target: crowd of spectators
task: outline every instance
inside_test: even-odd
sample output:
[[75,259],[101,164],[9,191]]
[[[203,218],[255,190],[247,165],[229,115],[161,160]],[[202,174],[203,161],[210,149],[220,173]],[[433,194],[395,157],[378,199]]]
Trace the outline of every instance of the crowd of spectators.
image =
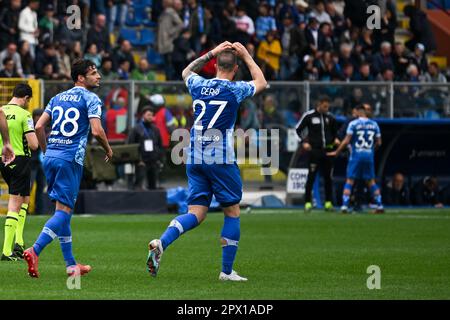
[[[404,13],[410,20],[411,39],[405,43],[395,41],[395,32],[398,23],[395,1],[360,0],[331,1],[321,0],[229,0],[225,1],[207,0],[154,0],[148,2],[157,38],[154,48],[165,60],[160,67],[168,79],[180,79],[181,70],[186,64],[224,40],[238,41],[244,44],[264,71],[268,80],[355,81],[397,80],[402,81],[446,82],[445,72],[427,62],[426,55],[435,51],[436,45],[426,14],[413,6],[405,6]],[[66,0],[60,1],[10,0],[0,2],[0,71],[5,78],[15,76],[59,80],[67,80],[70,73],[70,61],[79,57],[90,59],[100,68],[104,59],[112,60],[110,79],[134,79],[133,72],[136,68],[132,53],[143,49],[131,47],[130,41],[117,37],[116,43],[111,43],[110,33],[118,35],[120,28],[125,27],[126,16],[134,4],[129,0]],[[366,25],[367,16],[366,7],[372,3],[382,5],[381,29],[369,30]],[[71,11],[66,9],[73,4],[80,6],[81,19],[73,19]],[[207,77],[214,73],[214,61],[201,71]],[[154,66],[151,61],[147,61],[147,72],[153,73],[149,78],[154,79]],[[242,69],[238,76],[243,79],[249,78],[249,73]]]

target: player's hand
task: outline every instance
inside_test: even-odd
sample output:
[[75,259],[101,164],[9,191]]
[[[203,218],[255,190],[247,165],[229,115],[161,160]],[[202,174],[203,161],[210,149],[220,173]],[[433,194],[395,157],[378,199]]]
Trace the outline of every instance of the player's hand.
[[312,149],[311,145],[308,143],[306,142],[302,144],[303,149],[306,151],[311,151]]
[[113,156],[113,152],[111,148],[110,148],[108,152],[106,154],[105,158],[105,162],[109,162],[112,158]]
[[232,48],[236,53],[239,58],[243,59],[251,54],[248,53],[248,50],[239,42],[235,42],[232,44]]
[[3,146],[2,155],[2,161],[6,167],[8,165],[15,160],[15,155],[12,147],[11,144],[8,143]]
[[225,41],[220,44],[215,48],[212,50],[211,51],[214,57],[215,56],[216,56],[221,52],[228,49],[232,49],[232,43],[228,41]]

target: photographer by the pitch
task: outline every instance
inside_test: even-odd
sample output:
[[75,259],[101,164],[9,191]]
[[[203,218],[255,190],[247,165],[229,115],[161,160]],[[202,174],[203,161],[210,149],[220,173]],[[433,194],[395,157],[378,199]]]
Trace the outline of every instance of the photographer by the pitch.
[[333,210],[332,197],[333,183],[332,179],[333,169],[333,157],[327,156],[327,152],[334,150],[340,142],[337,137],[338,127],[336,120],[333,115],[329,113],[330,101],[328,97],[321,97],[316,108],[309,111],[304,114],[296,127],[297,133],[302,143],[302,148],[309,153],[308,167],[309,171],[305,188],[305,211],[310,211],[312,208],[312,187],[318,170],[320,170],[325,182],[325,211]]

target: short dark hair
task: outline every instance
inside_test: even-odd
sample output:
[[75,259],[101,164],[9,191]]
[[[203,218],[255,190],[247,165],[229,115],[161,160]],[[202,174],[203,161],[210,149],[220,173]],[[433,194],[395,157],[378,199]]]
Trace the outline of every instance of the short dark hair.
[[331,100],[330,97],[326,95],[323,95],[319,97],[319,101],[320,103],[325,102],[329,102],[330,104]]
[[12,58],[10,57],[5,57],[2,62],[4,66],[5,65],[9,62],[12,61],[14,62]]
[[226,71],[232,71],[235,66],[237,63],[237,57],[235,53],[231,50],[227,49],[219,53],[217,57],[217,65],[219,69]]
[[153,113],[154,114],[155,114],[155,110],[154,107],[150,106],[145,106],[141,111],[141,115],[144,115],[147,111],[148,113],[148,111]]
[[28,84],[24,83],[21,83],[16,85],[13,91],[13,97],[18,98],[23,98],[27,96],[32,97],[32,89]]
[[71,77],[74,82],[78,82],[78,77],[79,75],[84,76],[86,76],[90,68],[95,67],[95,65],[92,61],[88,60],[80,59],[78,59],[73,62],[71,70]]
[[363,111],[366,116],[368,113],[368,111],[365,106],[366,104],[367,103],[363,103],[359,104],[356,108],[357,111]]

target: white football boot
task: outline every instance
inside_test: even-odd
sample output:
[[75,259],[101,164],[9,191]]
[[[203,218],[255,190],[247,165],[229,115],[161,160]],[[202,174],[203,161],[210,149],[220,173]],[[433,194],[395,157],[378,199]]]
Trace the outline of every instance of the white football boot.
[[226,281],[247,281],[248,279],[244,277],[239,276],[236,271],[232,270],[231,274],[228,275],[223,272],[221,272],[219,276],[219,280]]

